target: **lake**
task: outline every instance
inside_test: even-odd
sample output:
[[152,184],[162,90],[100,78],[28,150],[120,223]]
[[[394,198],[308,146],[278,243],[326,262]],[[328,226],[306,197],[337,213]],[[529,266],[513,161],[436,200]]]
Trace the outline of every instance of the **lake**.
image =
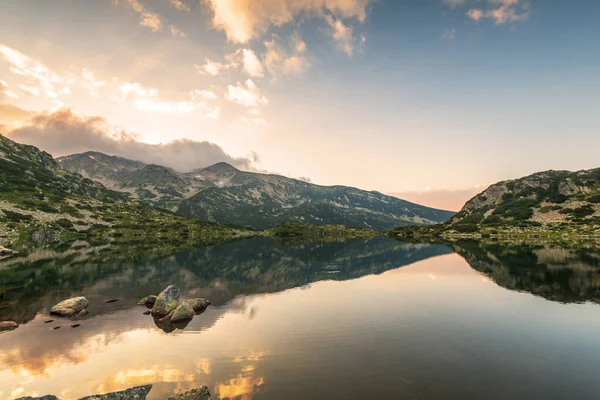
[[[0,399],[51,393],[64,400],[151,383],[150,400],[207,384],[215,399],[598,399],[600,387],[600,250],[515,246],[462,242],[453,246],[403,243],[383,238],[336,243],[284,244],[269,238],[252,238],[198,248],[154,259],[133,249],[91,248],[84,243],[37,251],[26,257],[18,257],[0,262],[0,286],[5,292],[0,304],[0,320],[12,320],[21,324],[16,330],[0,333]],[[157,325],[136,302],[144,296],[158,293],[169,284],[178,284],[184,298],[205,297],[213,304],[181,330]],[[47,324],[49,309],[64,298],[85,295],[90,302],[89,315],[77,321],[82,326],[71,329],[71,321],[58,318]],[[115,303],[104,303],[109,298],[121,298]]]

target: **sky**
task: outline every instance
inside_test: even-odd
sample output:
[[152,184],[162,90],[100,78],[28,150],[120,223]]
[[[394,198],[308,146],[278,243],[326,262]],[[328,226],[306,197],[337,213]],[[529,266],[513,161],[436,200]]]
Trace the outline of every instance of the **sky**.
[[600,125],[597,108],[600,103],[600,30],[597,21],[600,3],[580,0],[26,0],[1,0],[0,5],[0,132],[18,141],[33,144],[57,156],[93,150],[161,164],[186,172],[224,160],[243,170],[272,172],[325,185],[341,184],[386,193],[434,207],[458,210],[467,199],[492,183],[548,169],[585,169],[599,167]]

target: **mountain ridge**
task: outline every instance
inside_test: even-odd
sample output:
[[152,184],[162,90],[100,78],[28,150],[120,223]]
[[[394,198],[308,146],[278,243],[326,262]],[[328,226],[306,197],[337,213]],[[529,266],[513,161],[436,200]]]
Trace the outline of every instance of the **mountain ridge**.
[[[151,167],[162,171],[164,175],[170,174],[169,179],[148,178],[144,179],[137,177],[150,167],[146,164],[142,167],[134,161],[128,160],[125,174],[115,170],[112,156],[107,156],[107,166],[101,169],[97,165],[103,157],[96,157],[97,153],[83,153],[59,158],[59,162],[63,168],[97,179],[111,189],[128,192],[132,197],[176,212],[181,215],[207,221],[242,225],[260,229],[270,229],[283,222],[298,221],[319,225],[334,224],[381,230],[387,230],[399,225],[414,224],[432,224],[448,220],[455,213],[423,206],[374,191],[368,191],[342,185],[328,186],[319,185],[271,173],[262,173],[243,171],[225,162],[221,162],[185,173],[178,172],[161,166]],[[92,163],[89,159],[90,155],[97,158]]]

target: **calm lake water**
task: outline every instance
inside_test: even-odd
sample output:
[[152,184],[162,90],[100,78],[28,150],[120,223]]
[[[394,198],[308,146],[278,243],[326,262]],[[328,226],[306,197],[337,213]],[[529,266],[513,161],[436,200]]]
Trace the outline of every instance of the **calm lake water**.
[[[267,238],[254,238],[186,251],[152,261],[133,251],[115,252],[108,248],[87,248],[81,243],[55,252],[49,250],[0,263],[0,287],[7,291],[0,305],[0,320],[13,320],[21,324],[16,330],[0,333],[0,400],[29,395],[54,394],[65,400],[152,383],[151,400],[207,384],[216,399],[599,399],[600,386],[600,251],[518,246],[483,246],[468,242],[452,246],[407,244],[383,238],[335,243],[284,245]],[[157,326],[136,302],[147,294],[156,294],[170,283],[179,285],[185,297],[208,297],[214,304],[180,331]],[[77,295],[85,295],[91,303],[89,315],[79,321],[79,328],[69,328],[70,321],[57,319],[46,325],[49,309],[60,300]],[[117,297],[121,300],[107,305],[104,300]]]

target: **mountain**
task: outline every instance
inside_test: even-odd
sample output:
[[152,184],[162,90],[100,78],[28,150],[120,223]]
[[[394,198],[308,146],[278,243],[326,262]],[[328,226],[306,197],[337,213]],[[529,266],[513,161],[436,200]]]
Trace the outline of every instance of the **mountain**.
[[241,171],[226,163],[220,163],[210,167],[194,171],[189,175],[213,182],[216,186],[201,191],[182,202],[178,209],[178,214],[203,220],[233,223],[260,228],[270,228],[282,222],[295,220],[317,225],[333,224],[381,230],[385,230],[398,225],[421,224],[431,224],[446,221],[452,216],[452,212],[434,209],[418,205],[373,191],[366,191],[344,186],[321,186],[298,180],[272,174],[264,174]]
[[179,173],[169,168],[152,164],[148,165],[141,162],[115,156],[110,156],[96,151],[56,158],[61,167],[69,171],[80,174],[100,182],[109,189],[128,193],[132,199],[140,200],[165,209],[176,209],[182,199],[192,196],[201,190],[215,185],[211,182],[195,178],[189,175]]
[[500,182],[493,185],[467,202],[460,212],[455,215],[450,221],[452,225],[474,226],[557,227],[573,225],[587,225],[591,227],[600,223],[600,168],[575,172],[565,171],[547,171],[533,174],[519,179]]
[[[101,241],[128,242],[144,241],[149,244],[159,241],[173,241],[183,239],[193,241],[211,240],[217,237],[236,235],[242,233],[237,229],[182,217],[168,211],[131,201],[127,194],[108,189],[100,183],[78,174],[64,170],[51,155],[32,146],[17,143],[0,134],[0,244],[33,238],[40,243],[57,239],[74,238],[96,239]],[[129,168],[129,173],[142,175],[148,166],[138,169],[128,160],[112,158],[112,167],[121,166],[121,170]]]
[[242,225],[260,229],[272,228],[280,223],[294,220],[318,225],[333,224],[381,230],[386,230],[400,225],[431,224],[447,221],[454,213],[425,207],[376,192],[371,192],[343,186],[321,186],[277,175],[241,171],[226,163],[220,163],[188,173],[180,173],[158,165],[146,165],[139,162],[93,152],[57,158],[63,168],[101,182],[110,189],[129,193],[132,197],[154,205],[172,210],[184,216],[209,221]]
[[491,186],[468,201],[463,207],[448,223],[427,227],[401,227],[389,232],[389,235],[397,238],[426,239],[444,237],[448,238],[456,233],[463,234],[516,236],[523,234],[535,237],[560,236],[577,236],[594,237],[600,235],[600,168],[575,172],[565,171],[546,171],[537,173],[518,179],[499,182]]

